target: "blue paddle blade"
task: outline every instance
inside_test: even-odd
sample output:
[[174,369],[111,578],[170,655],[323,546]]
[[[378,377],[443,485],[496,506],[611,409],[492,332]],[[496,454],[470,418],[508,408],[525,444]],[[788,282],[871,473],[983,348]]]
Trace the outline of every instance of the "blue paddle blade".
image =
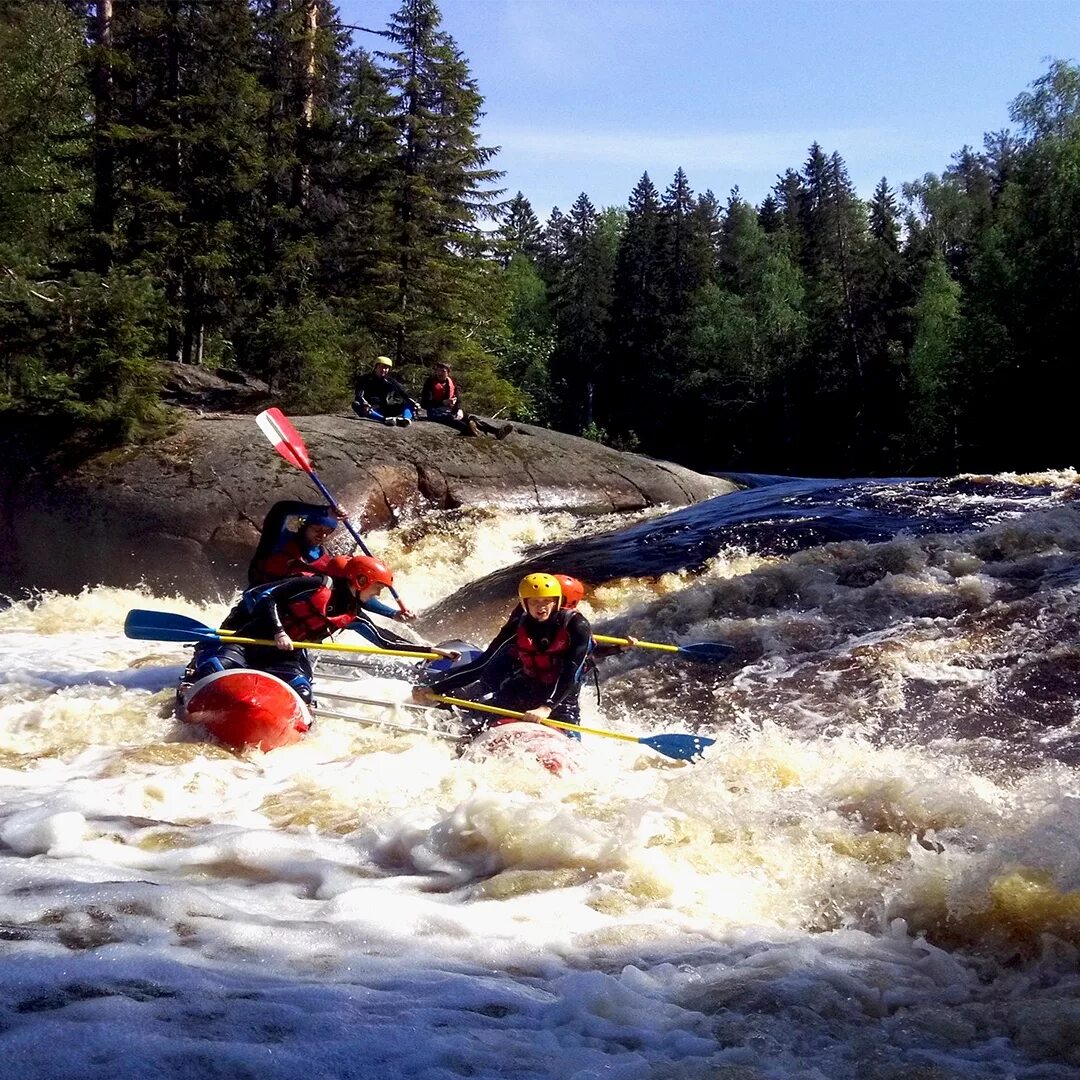
[[715,743],[715,739],[703,736],[684,734],[669,734],[639,738],[638,742],[646,745],[664,755],[677,760],[685,760],[692,761],[702,756],[705,748]]
[[691,659],[706,662],[715,662],[723,660],[730,656],[734,651],[734,646],[726,643],[718,642],[702,642],[679,646],[679,653]]
[[184,616],[171,613],[137,609],[132,609],[125,618],[124,631],[126,637],[135,639],[190,643],[221,640],[219,636],[213,629],[194,619]]

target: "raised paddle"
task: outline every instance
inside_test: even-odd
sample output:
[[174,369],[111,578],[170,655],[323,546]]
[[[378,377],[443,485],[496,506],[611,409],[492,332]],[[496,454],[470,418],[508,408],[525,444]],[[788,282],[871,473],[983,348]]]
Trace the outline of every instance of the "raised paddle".
[[[734,646],[720,642],[705,642],[682,645],[663,644],[637,640],[633,643],[637,647],[676,653],[691,659],[704,662],[715,662],[727,658],[734,650]],[[594,641],[604,644],[631,645],[630,639],[601,635],[594,635]]]
[[[277,407],[265,410],[256,416],[256,422],[266,438],[285,461],[306,473],[339,517],[365,555],[371,556],[370,550],[341,507],[319,478],[312,464],[305,442],[295,428]],[[390,585],[390,592],[403,613],[409,611],[397,591]]]
[[[126,637],[138,639],[190,643],[209,642],[223,642],[244,645],[276,646],[273,640],[247,638],[234,635],[231,631],[219,631],[188,617],[172,613],[135,609],[128,612],[123,629]],[[369,646],[332,642],[314,643],[293,641],[293,648],[427,659],[439,659],[442,654],[429,651],[395,650]]]
[[[701,756],[705,747],[714,744],[716,740],[708,737],[686,734],[671,734],[642,737],[600,729],[596,729],[549,718],[540,721],[544,726],[622,740],[647,746],[668,757],[679,760],[694,760]],[[434,699],[443,703],[463,708],[518,719],[526,714],[504,708],[432,693]]]

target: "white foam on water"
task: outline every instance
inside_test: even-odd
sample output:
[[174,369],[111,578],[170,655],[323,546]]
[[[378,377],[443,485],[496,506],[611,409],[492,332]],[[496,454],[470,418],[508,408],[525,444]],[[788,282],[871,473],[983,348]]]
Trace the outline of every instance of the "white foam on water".
[[[0,1000],[5,1077],[324,1077],[909,1078],[1076,1078],[1080,987],[1080,770],[1063,760],[1009,758],[1006,744],[951,731],[915,739],[897,736],[912,715],[967,717],[1055,645],[1066,664],[1078,587],[1062,577],[1080,550],[1080,510],[1069,504],[965,535],[824,546],[785,558],[723,553],[699,572],[611,583],[589,599],[594,611],[655,640],[733,640],[748,660],[740,673],[619,658],[601,706],[585,691],[585,723],[639,735],[705,730],[717,739],[702,761],[687,764],[617,740],[587,739],[585,768],[558,779],[530,760],[464,761],[447,742],[326,717],[299,746],[238,756],[200,740],[171,716],[172,685],[187,654],[183,646],[124,640],[119,629],[129,606],[176,610],[215,624],[225,609],[112,589],[44,598],[0,612]],[[510,514],[489,522],[505,539],[454,540],[440,525],[393,550],[415,594],[436,599],[463,572],[476,577],[515,557],[540,532]],[[353,673],[350,693],[400,702],[408,679]],[[356,705],[357,718],[423,724],[418,714]]]

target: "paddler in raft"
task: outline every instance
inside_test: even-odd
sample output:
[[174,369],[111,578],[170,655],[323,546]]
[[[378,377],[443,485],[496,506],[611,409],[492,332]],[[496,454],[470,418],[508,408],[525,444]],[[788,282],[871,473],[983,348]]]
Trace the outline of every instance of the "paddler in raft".
[[[433,704],[436,695],[447,695],[473,684],[479,684],[486,703],[525,713],[521,720],[535,722],[550,718],[580,724],[579,694],[586,666],[593,647],[591,626],[582,613],[564,606],[561,584],[552,574],[535,573],[524,576],[517,589],[520,604],[479,658],[426,685],[414,688],[413,699],[422,704]],[[490,669],[505,673],[496,689],[490,691]],[[488,716],[476,719],[477,728],[504,722]]]
[[[584,599],[585,591],[585,584],[578,579],[566,574],[556,573],[552,575],[559,582],[562,592],[562,607],[568,610],[575,610],[580,602]],[[594,643],[589,660],[592,670],[595,670],[595,661],[611,656],[617,655],[637,645],[638,639],[627,634],[624,644],[602,644]]]
[[[371,623],[362,607],[393,583],[393,573],[382,560],[367,556],[335,556],[329,558],[325,574],[300,575],[248,589],[220,626],[243,637],[274,639],[274,647],[231,645],[226,641],[199,644],[182,681],[189,683],[218,671],[235,668],[250,668],[273,674],[292,686],[306,704],[313,705],[311,661],[306,650],[294,650],[293,641],[320,642],[340,630],[354,629],[381,647],[392,649],[415,649],[417,645]],[[458,655],[450,650],[432,649],[453,660]]]
[[[337,529],[343,513],[330,506],[282,500],[273,506],[264,519],[259,543],[248,569],[249,585],[256,586],[304,574],[325,574],[332,558],[325,546]],[[365,610],[403,623],[416,617],[410,609],[389,606],[375,596],[361,604]],[[285,528],[289,517],[299,517],[299,528],[295,531]]]
[[[260,585],[305,573],[325,573],[331,556],[324,547],[338,527],[339,517],[332,507],[291,501],[280,501],[271,508],[264,520],[259,542],[248,569],[248,581],[251,586]],[[290,518],[298,518],[298,528],[294,531],[286,527]]]

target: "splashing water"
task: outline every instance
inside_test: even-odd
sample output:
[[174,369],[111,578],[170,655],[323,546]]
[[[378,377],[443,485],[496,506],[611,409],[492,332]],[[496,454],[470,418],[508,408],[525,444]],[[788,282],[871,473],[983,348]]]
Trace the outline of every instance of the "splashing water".
[[[737,661],[722,668],[630,654],[606,662],[603,703],[584,692],[586,722],[627,732],[704,731],[718,739],[703,762],[684,765],[610,739],[589,742],[587,767],[559,780],[527,761],[468,762],[429,738],[325,718],[303,744],[269,754],[232,755],[180,728],[171,714],[172,687],[187,654],[182,647],[123,639],[118,629],[129,606],[169,608],[215,624],[226,608],[102,588],[15,605],[1,613],[0,794],[0,996],[6,1076],[323,1077],[913,1078],[1080,1077],[1080,779],[1077,720],[1080,511],[1070,474],[971,480],[971,506],[954,492],[945,531],[935,532],[926,489],[896,489],[914,512],[888,539],[842,538],[785,551],[771,543],[726,545],[689,568],[631,574],[621,553],[588,604],[605,628],[663,641],[731,640]],[[530,552],[531,545],[610,525],[558,515],[482,515],[460,534],[445,515],[372,540],[394,562],[409,601],[428,604]],[[407,694],[407,667],[397,677],[356,675],[357,693],[399,700]],[[487,615],[466,629],[482,638],[493,628]]]

